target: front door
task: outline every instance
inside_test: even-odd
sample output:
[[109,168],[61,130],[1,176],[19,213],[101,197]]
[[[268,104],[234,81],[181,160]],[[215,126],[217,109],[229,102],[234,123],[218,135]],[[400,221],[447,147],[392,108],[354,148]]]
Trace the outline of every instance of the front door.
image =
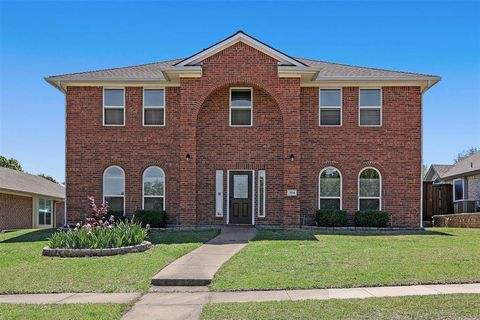
[[230,188],[229,192],[230,196],[229,203],[229,224],[252,224],[252,171],[231,171],[229,179],[230,181]]

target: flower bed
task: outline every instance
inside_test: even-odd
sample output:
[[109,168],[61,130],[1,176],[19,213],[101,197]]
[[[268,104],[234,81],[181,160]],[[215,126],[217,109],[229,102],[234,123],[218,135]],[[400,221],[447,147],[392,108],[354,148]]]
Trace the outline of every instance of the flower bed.
[[145,240],[147,236],[149,227],[148,224],[144,230],[140,223],[128,220],[117,222],[112,214],[108,219],[108,204],[104,202],[100,207],[96,207],[94,199],[90,197],[89,199],[92,216],[86,219],[85,224],[78,223],[74,229],[63,232],[56,232],[49,240],[49,245],[43,249],[43,255],[50,256],[75,257],[90,256],[103,256],[145,251],[151,247],[151,243]]

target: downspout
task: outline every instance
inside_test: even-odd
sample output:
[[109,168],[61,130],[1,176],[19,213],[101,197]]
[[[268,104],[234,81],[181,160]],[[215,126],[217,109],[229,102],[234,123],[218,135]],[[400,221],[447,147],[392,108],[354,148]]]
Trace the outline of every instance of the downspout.
[[[423,176],[422,172],[423,164],[423,94],[422,92],[421,99],[421,104],[420,108],[421,118],[421,128],[420,126],[421,132],[421,157],[420,162],[421,160],[420,167],[420,211],[419,209],[420,215],[420,228],[423,228]],[[430,80],[429,79],[428,84],[430,84]]]
[[[65,127],[64,131],[65,143],[65,153],[64,157],[65,163],[64,167],[65,187],[64,208],[64,226],[68,226],[67,219],[67,194],[66,190],[67,186],[67,94],[66,90],[61,90],[64,92],[65,102]],[[60,88],[62,88],[61,83],[60,81],[59,84]]]

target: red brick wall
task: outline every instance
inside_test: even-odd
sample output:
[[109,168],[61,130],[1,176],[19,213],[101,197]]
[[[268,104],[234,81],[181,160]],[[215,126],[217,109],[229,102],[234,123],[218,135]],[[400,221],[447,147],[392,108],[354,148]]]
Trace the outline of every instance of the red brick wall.
[[382,173],[382,209],[391,213],[393,226],[420,226],[420,176],[421,154],[421,98],[420,87],[382,87],[383,125],[379,127],[358,127],[358,104],[359,87],[346,87],[342,89],[343,96],[343,125],[339,127],[318,127],[318,88],[302,88],[302,179],[301,202],[302,212],[311,222],[318,205],[318,177],[321,170],[332,165],[341,171],[343,179],[343,209],[352,215],[358,208],[358,175],[362,168],[369,166],[377,168]]
[[[197,190],[197,186],[202,186],[201,182],[197,181],[197,165],[203,159],[197,160],[197,152],[202,146],[197,147],[197,136],[202,132],[202,123],[204,115],[199,113],[206,100],[219,89],[237,85],[256,87],[258,91],[262,91],[272,99],[277,105],[282,118],[284,132],[281,159],[277,166],[283,167],[283,177],[277,178],[282,180],[283,190],[278,190],[277,196],[283,205],[283,209],[280,214],[283,218],[282,224],[288,226],[299,226],[299,216],[300,206],[298,197],[286,197],[286,189],[299,189],[300,161],[292,162],[288,160],[290,154],[300,155],[300,82],[298,78],[279,78],[277,71],[277,61],[270,57],[242,43],[237,43],[203,61],[203,76],[197,79],[181,78],[180,84],[181,98],[181,118],[182,136],[180,144],[180,153],[184,155],[188,154],[192,155],[192,161],[180,161],[180,204],[181,220],[184,225],[206,224],[206,222],[196,220],[196,214],[204,215],[203,210],[199,208],[200,201],[197,201],[197,195],[214,194],[214,188],[206,190],[208,184]],[[251,165],[254,159],[258,160],[259,155],[263,152],[258,151],[250,156],[244,156],[239,160],[231,159],[229,164],[224,162],[222,166],[227,166],[232,169]],[[252,137],[251,133],[246,136],[241,134],[249,131],[248,129],[228,128],[228,139],[238,146],[245,137]],[[250,128],[250,132],[257,132],[257,118],[254,118],[254,128]],[[224,120],[229,104],[222,104]],[[223,90],[223,95],[216,99],[229,99]],[[218,147],[223,149],[227,146],[221,146],[220,141],[216,141]],[[271,222],[280,222],[274,215]],[[267,189],[269,181],[270,172],[267,172]],[[215,172],[213,171],[208,175],[213,179]],[[256,137],[256,143],[265,142]],[[267,217],[263,223],[269,223]],[[263,125],[261,119],[258,126]],[[220,110],[218,105],[214,110]],[[231,148],[236,149],[234,144]],[[212,215],[216,212],[212,210]]]
[[[343,207],[352,214],[357,208],[357,180],[360,169],[366,166],[375,166],[383,174],[383,209],[392,213],[394,226],[418,226],[420,217],[421,99],[420,89],[415,87],[383,87],[383,126],[378,128],[358,127],[358,88],[343,88],[343,126],[338,128],[318,128],[318,88],[301,88],[299,78],[278,78],[276,60],[242,43],[238,43],[204,60],[202,78],[180,78],[180,88],[166,88],[166,127],[142,127],[142,88],[126,87],[126,127],[102,127],[102,87],[68,87],[67,98],[67,200],[69,222],[75,222],[87,214],[87,196],[92,195],[101,201],[103,170],[110,165],[119,165],[126,172],[126,211],[130,213],[141,207],[142,179],[143,170],[150,165],[159,165],[166,173],[166,207],[169,223],[176,222],[177,216],[183,226],[191,226],[224,223],[226,218],[215,220],[215,169],[227,170],[239,168],[252,168],[257,170],[264,165],[267,171],[267,218],[255,220],[259,223],[298,226],[303,213],[310,219],[317,206],[318,175],[321,169],[333,163],[343,174]],[[228,90],[230,86],[254,86],[254,128],[229,128],[228,123]],[[286,197],[286,189],[298,189],[298,197]],[[294,154],[296,161],[289,161],[290,154]],[[188,153],[192,161],[184,160]]]
[[32,228],[32,198],[28,197],[15,195],[0,193],[0,230]]
[[64,224],[64,202],[55,201],[55,218],[54,223],[55,223],[54,227],[62,227]]
[[123,168],[126,176],[125,203],[126,213],[130,214],[142,207],[142,177],[144,169],[153,165],[161,167],[166,175],[166,209],[171,220],[175,222],[179,207],[178,203],[179,185],[178,181],[179,169],[179,88],[166,88],[166,127],[142,127],[142,88],[136,87],[127,87],[125,93],[126,123],[125,127],[114,127],[102,126],[102,87],[68,87],[67,98],[67,141],[66,145],[67,159],[67,172],[66,176],[67,184],[67,202],[68,222],[72,223],[83,219],[88,213],[87,196],[94,196],[100,203],[102,199],[102,183],[104,170],[111,165],[117,165]]

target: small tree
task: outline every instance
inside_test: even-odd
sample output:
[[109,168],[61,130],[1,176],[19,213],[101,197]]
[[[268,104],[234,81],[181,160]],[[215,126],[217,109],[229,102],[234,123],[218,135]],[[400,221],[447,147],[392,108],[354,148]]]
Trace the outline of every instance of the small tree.
[[463,152],[458,153],[455,159],[454,158],[454,163],[457,163],[462,160],[478,152],[480,152],[480,148],[475,147],[471,147],[471,148],[461,151]]
[[3,167],[11,169],[18,171],[23,172],[22,166],[20,164],[16,159],[12,158],[8,159],[5,157],[0,155],[0,167]]

